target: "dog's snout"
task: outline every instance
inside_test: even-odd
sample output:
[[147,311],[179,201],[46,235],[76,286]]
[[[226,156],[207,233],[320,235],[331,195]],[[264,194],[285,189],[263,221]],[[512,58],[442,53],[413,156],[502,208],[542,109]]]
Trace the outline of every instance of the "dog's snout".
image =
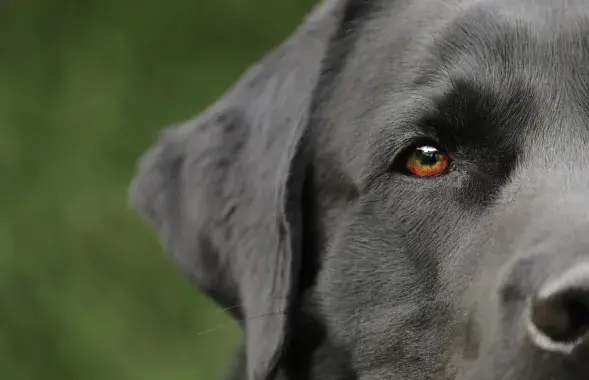
[[547,281],[531,299],[529,306],[530,310],[531,336],[533,341],[544,350],[553,350],[559,347],[563,350],[570,351],[580,344],[589,339],[589,263],[582,263]]

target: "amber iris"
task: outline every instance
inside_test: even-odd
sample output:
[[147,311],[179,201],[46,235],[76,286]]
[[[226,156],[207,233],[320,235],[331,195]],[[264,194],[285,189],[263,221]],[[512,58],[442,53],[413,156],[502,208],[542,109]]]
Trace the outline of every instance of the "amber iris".
[[450,161],[447,155],[436,148],[431,146],[421,146],[412,151],[408,158],[406,166],[407,170],[413,175],[419,177],[431,177],[443,174],[447,171]]

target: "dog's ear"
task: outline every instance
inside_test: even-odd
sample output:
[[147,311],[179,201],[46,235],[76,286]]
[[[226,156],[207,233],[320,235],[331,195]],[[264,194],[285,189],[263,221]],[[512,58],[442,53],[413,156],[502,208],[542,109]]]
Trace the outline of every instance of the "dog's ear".
[[284,347],[299,266],[301,245],[301,208],[300,201],[306,158],[301,149],[309,117],[310,104],[320,75],[322,62],[331,37],[339,24],[342,0],[328,0],[317,8],[306,21],[286,42],[271,53],[260,63],[250,69],[226,96],[194,120],[166,131],[160,139],[140,160],[138,172],[130,187],[131,204],[155,227],[165,249],[172,254],[186,273],[221,306],[232,309],[244,330],[248,380],[270,379],[273,375]]

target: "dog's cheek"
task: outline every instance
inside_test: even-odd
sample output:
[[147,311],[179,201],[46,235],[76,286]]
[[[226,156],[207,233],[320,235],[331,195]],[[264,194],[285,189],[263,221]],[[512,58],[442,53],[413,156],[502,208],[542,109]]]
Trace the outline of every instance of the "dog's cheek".
[[382,193],[369,199],[365,198],[341,220],[328,245],[318,278],[316,290],[322,312],[327,322],[329,335],[339,346],[348,348],[355,368],[361,374],[386,373],[388,377],[378,377],[383,379],[403,377],[409,379],[446,374],[450,363],[452,335],[456,329],[455,316],[461,313],[459,296],[467,281],[454,266],[467,261],[461,250],[478,218],[479,210],[464,209],[453,194],[430,190],[391,194]]
[[[436,277],[434,261],[416,260],[419,255],[408,242],[401,222],[390,217],[384,209],[376,207],[374,202],[361,202],[346,220],[342,221],[325,254],[321,270],[318,276],[316,291],[322,313],[327,323],[330,338],[339,346],[348,348],[355,368],[360,374],[383,370],[392,378],[404,376],[411,380],[420,374],[437,372],[435,365],[441,361],[438,331],[444,331],[442,315],[430,312],[437,305],[431,296]],[[419,215],[413,210],[413,218]],[[420,366],[420,370],[416,372],[416,366]]]

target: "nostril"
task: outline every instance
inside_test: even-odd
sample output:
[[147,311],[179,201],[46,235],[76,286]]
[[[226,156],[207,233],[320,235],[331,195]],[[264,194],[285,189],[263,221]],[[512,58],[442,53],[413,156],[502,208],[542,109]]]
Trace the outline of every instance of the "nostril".
[[579,263],[562,274],[554,277],[540,288],[537,294],[531,298],[529,314],[528,333],[533,343],[543,350],[570,353],[578,347],[586,345],[589,340],[589,262]]
[[531,317],[532,321],[538,330],[549,338],[556,342],[563,343],[573,342],[585,336],[589,331],[589,289],[585,290],[576,288],[566,288],[544,297],[537,297],[532,303],[532,310]]

